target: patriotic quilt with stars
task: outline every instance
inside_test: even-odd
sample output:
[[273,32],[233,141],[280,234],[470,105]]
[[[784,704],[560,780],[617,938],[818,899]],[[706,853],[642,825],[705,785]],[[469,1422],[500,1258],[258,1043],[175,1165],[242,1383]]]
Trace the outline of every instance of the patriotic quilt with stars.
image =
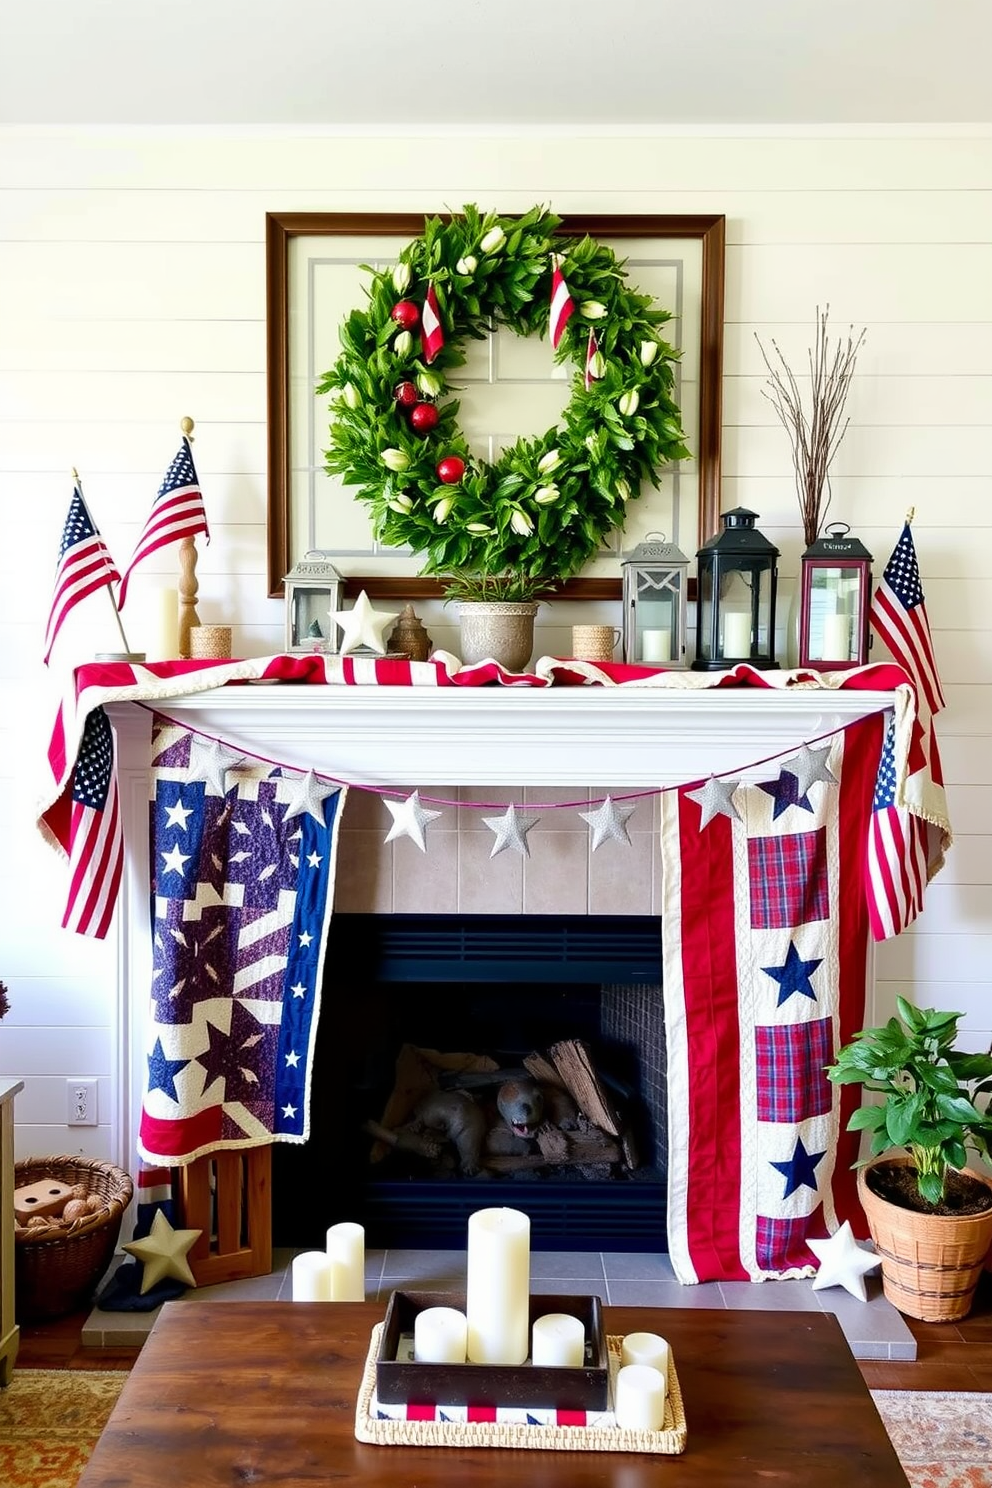
[[833,1233],[844,1220],[864,1226],[851,1166],[858,1156],[858,1135],[845,1130],[854,1103],[853,1086],[838,1091],[827,1079],[823,1068],[862,1025],[870,941],[865,854],[856,850],[871,812],[885,722],[878,714],[850,725],[820,747],[804,746],[754,781],[715,779],[667,792],[661,798],[663,952],[670,1126],[668,1235],[672,1265],[680,1282],[783,1279],[814,1274],[814,1259],[806,1241]]
[[307,1139],[311,1057],[317,1026],[327,929],[331,912],[339,825],[345,789],[240,756],[221,742],[202,738],[156,715],[153,728],[150,817],[153,965],[146,1085],[137,1146],[145,1162],[177,1166],[213,1150]]

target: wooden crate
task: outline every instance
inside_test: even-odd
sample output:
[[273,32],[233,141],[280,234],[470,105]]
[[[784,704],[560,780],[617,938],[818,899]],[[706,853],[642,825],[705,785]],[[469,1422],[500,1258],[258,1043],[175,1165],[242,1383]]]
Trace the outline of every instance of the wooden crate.
[[271,1184],[271,1145],[242,1150],[218,1152],[206,1155],[179,1169],[179,1195],[183,1228],[200,1228],[203,1232],[187,1256],[197,1285],[212,1285],[272,1272]]

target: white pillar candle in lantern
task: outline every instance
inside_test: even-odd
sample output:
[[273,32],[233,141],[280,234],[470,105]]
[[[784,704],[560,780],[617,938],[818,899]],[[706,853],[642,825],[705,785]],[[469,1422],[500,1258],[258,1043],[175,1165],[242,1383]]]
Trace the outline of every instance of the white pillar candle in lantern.
[[332,1300],[340,1302],[365,1301],[365,1283],[364,1228],[357,1223],[343,1222],[331,1226],[326,1233],[326,1252],[331,1270]]
[[663,1429],[666,1392],[665,1380],[658,1370],[646,1365],[635,1364],[620,1367],[616,1377],[615,1414],[617,1425],[622,1428],[655,1431]]
[[624,1337],[621,1346],[621,1366],[640,1364],[654,1368],[660,1372],[666,1381],[666,1389],[669,1370],[670,1348],[666,1340],[656,1334],[645,1332],[634,1332]]
[[748,614],[730,611],[724,615],[724,632],[723,653],[725,658],[743,658],[749,656],[751,647],[751,620]]
[[826,614],[824,621],[822,656],[827,659],[836,660],[848,660],[851,642],[851,617],[844,613]]
[[467,1337],[467,1320],[465,1314],[453,1308],[440,1306],[425,1309],[416,1316],[414,1327],[414,1357],[416,1362],[437,1363],[464,1363],[466,1359]]
[[466,1310],[467,1316],[467,1355],[470,1362],[515,1366],[525,1363],[529,1352],[530,1221],[527,1215],[509,1208],[493,1208],[473,1212],[468,1221]]
[[292,1259],[292,1298],[294,1302],[333,1301],[331,1289],[331,1263],[325,1252],[312,1251],[301,1253]]
[[578,1368],[583,1365],[585,1354],[585,1336],[582,1322],[570,1314],[552,1313],[535,1319],[532,1329],[531,1363],[535,1366],[554,1366]]
[[656,664],[667,662],[671,660],[671,630],[666,628],[646,629],[641,633],[641,644],[642,660],[647,663]]

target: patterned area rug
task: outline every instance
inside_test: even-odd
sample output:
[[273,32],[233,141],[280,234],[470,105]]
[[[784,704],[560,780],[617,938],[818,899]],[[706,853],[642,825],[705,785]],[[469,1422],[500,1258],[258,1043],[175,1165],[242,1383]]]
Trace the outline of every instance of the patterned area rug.
[[74,1488],[128,1376],[126,1372],[32,1370],[15,1368],[10,1385],[0,1393],[0,1483],[5,1488]]
[[992,1488],[992,1393],[873,1391],[872,1396],[912,1488]]

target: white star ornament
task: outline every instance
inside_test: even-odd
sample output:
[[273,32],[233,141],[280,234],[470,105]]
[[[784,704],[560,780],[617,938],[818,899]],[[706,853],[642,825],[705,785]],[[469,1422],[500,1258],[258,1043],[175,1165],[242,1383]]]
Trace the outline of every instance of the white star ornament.
[[387,650],[383,632],[399,617],[396,612],[384,612],[373,609],[366,592],[362,589],[352,609],[332,612],[332,617],[341,630],[340,655],[349,654],[363,645],[381,655]]
[[710,777],[703,786],[695,790],[686,792],[686,796],[700,806],[701,814],[699,830],[702,831],[714,817],[722,814],[731,819],[741,820],[740,814],[732,800],[733,795],[740,784],[739,780],[728,780]]
[[803,797],[812,785],[819,781],[829,784],[837,784],[837,779],[825,762],[830,753],[830,746],[811,750],[804,742],[796,756],[786,762],[783,767],[797,778],[797,796]]
[[318,778],[311,768],[304,776],[291,778],[292,792],[284,813],[284,822],[296,816],[311,815],[322,827],[326,825],[323,802],[339,792],[339,786],[331,785]]
[[618,806],[608,795],[596,811],[578,813],[593,829],[592,848],[595,852],[603,843],[610,840],[631,845],[625,822],[637,809],[633,806]]
[[227,794],[226,773],[244,762],[244,756],[229,749],[218,740],[195,736],[191,739],[189,765],[185,779],[190,782],[202,780],[217,794],[223,796]]
[[441,812],[420,806],[419,792],[415,790],[410,796],[400,802],[384,798],[384,803],[392,815],[393,823],[385,840],[386,843],[407,836],[414,842],[422,852],[426,852],[425,828],[433,820],[441,816]]
[[506,849],[511,849],[526,857],[530,856],[526,835],[538,821],[540,817],[518,814],[515,807],[511,804],[502,816],[483,818],[484,824],[495,833],[495,840],[490,856],[491,859]]
[[144,1295],[158,1282],[168,1277],[196,1286],[196,1281],[186,1256],[203,1232],[199,1229],[187,1229],[175,1230],[161,1210],[157,1210],[147,1237],[124,1244],[122,1248],[144,1264],[140,1294]]
[[821,1263],[812,1284],[813,1291],[841,1285],[853,1296],[863,1301],[867,1300],[864,1275],[881,1264],[877,1254],[862,1247],[855,1238],[849,1221],[845,1221],[833,1235],[826,1239],[808,1239],[807,1244]]

